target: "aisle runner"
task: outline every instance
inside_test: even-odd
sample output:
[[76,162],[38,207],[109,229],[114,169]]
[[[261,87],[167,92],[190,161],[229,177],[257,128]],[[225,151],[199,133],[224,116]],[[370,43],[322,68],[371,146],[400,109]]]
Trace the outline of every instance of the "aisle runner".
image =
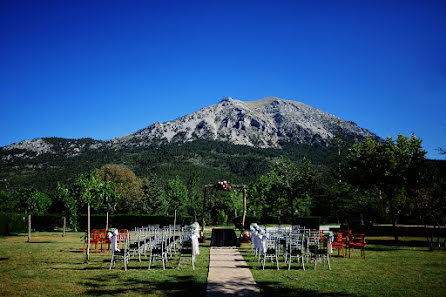
[[228,296],[246,296],[261,297],[260,292],[254,280],[247,264],[236,247],[211,247],[207,290],[207,297]]

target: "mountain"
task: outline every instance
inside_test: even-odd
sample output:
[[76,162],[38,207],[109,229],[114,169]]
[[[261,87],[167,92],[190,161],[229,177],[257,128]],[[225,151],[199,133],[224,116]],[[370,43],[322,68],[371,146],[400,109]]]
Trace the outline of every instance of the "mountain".
[[332,137],[339,131],[345,135],[357,138],[378,137],[366,129],[358,127],[355,123],[347,121],[315,108],[299,102],[271,97],[253,101],[241,101],[227,97],[217,104],[205,108],[170,122],[164,123],[158,122],[148,127],[130,135],[112,140],[113,146],[143,146],[157,141],[172,142],[186,142],[198,139],[203,139],[229,142],[234,144],[265,148],[279,148],[281,142],[289,142],[299,144],[320,144],[327,145]]
[[228,142],[233,144],[264,148],[280,148],[283,142],[289,143],[327,146],[334,135],[339,132],[348,137],[361,139],[369,137],[378,138],[375,134],[350,122],[300,102],[270,97],[252,101],[241,101],[227,97],[222,100],[218,104],[206,107],[195,112],[172,121],[164,123],[157,122],[148,127],[126,136],[105,141],[98,141],[91,139],[74,139],[46,138],[22,141],[2,148],[2,160],[5,161],[17,158],[34,158],[45,153],[56,154],[62,154],[67,157],[73,157],[89,150],[120,149],[135,147],[142,147],[154,144],[191,142],[197,139]]
[[256,180],[259,176],[268,172],[270,165],[284,155],[297,163],[304,157],[309,158],[314,166],[322,168],[333,161],[332,156],[333,152],[329,144],[332,137],[340,133],[350,139],[362,139],[366,137],[378,138],[375,134],[354,124],[302,103],[273,97],[268,97],[263,99],[252,101],[243,101],[227,98],[215,105],[209,106],[170,122],[154,124],[137,132],[119,138],[103,141],[86,138],[81,139],[41,138],[19,142],[0,148],[0,190],[4,189],[8,191],[19,185],[33,186],[42,191],[49,192],[53,191],[58,181],[71,183],[82,173],[112,163],[130,168],[138,177],[153,175],[162,183],[174,178],[178,175],[187,181],[193,173],[205,185],[221,179],[247,184]]

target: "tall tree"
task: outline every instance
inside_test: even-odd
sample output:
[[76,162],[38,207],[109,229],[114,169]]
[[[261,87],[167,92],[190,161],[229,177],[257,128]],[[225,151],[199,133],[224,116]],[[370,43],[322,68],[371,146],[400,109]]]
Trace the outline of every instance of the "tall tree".
[[143,181],[136,176],[133,171],[129,169],[116,164],[108,164],[101,167],[102,168],[96,171],[103,181],[108,182],[114,182],[113,188],[119,193],[120,198],[116,206],[117,211],[124,213],[132,212],[135,213],[139,213],[141,209],[140,207],[142,203],[143,191],[142,189],[143,185]]
[[111,200],[109,196],[120,197],[114,190],[109,182],[104,182],[97,173],[96,171],[90,171],[92,172],[81,174],[76,181],[73,187],[73,194],[76,199],[86,204],[87,204],[87,246],[86,261],[89,262],[90,236],[90,207],[93,207],[94,209],[98,209],[104,206],[107,202]]
[[304,158],[298,166],[289,159],[282,157],[279,162],[271,166],[270,172],[264,176],[259,178],[256,184],[250,188],[250,192],[248,196],[263,202],[262,211],[262,217],[277,216],[280,224],[284,218],[290,218],[291,222],[294,223],[296,215],[305,215],[309,213],[309,209],[312,202],[312,197],[315,183],[314,178],[314,172],[308,159]]
[[188,193],[188,189],[184,184],[181,178],[177,175],[174,179],[169,181],[167,189],[167,196],[169,211],[174,212],[179,212],[182,214],[186,214],[187,208],[189,204]]
[[31,240],[31,216],[34,214],[41,214],[45,212],[51,205],[51,201],[48,196],[44,193],[38,191],[32,187],[27,188],[20,186],[15,190],[14,195],[19,202],[20,207],[21,211],[24,211],[28,216],[28,242],[32,241]]
[[356,143],[352,148],[347,158],[345,175],[349,182],[363,189],[375,189],[387,200],[393,228],[395,240],[398,240],[398,235],[396,227],[396,222],[401,200],[407,193],[409,189],[419,186],[421,178],[421,167],[425,159],[426,152],[422,149],[421,145],[422,141],[414,135],[409,138],[400,134],[396,140],[389,137],[382,143],[376,141],[372,139],[367,139],[361,143]]
[[63,237],[65,234],[66,221],[68,217],[69,223],[73,229],[73,230],[77,230],[78,226],[77,222],[78,208],[78,202],[73,196],[68,186],[61,182],[58,182],[54,195],[55,199],[62,204],[62,210],[64,222],[63,227]]
[[158,184],[158,182],[155,176],[150,176],[142,180],[143,184],[142,188],[143,194],[141,201],[141,205],[139,207],[144,213],[155,214],[165,213],[167,210],[167,202],[165,198],[165,194],[162,188]]

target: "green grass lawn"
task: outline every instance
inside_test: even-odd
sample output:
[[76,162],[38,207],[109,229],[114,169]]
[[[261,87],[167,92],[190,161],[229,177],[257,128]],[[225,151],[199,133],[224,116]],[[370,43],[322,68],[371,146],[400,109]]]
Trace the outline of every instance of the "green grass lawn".
[[[123,271],[123,263],[118,263],[115,269],[108,270],[111,253],[91,253],[90,263],[85,265],[82,250],[82,233],[67,233],[66,237],[61,237],[61,233],[33,233],[31,244],[26,242],[26,234],[0,238],[0,296],[83,296],[87,295],[124,296],[205,296],[209,259],[209,242],[200,245],[200,253],[196,261],[196,269],[192,270],[190,259],[186,259],[181,269],[177,271],[178,257],[174,257],[167,263],[167,269],[163,272],[161,262],[156,262],[151,270],[147,270],[148,260],[144,258],[142,264],[135,258],[130,260],[128,271]],[[402,238],[401,244],[396,244],[390,237],[367,237],[366,259],[361,259],[359,250],[354,251],[351,258],[332,257],[332,271],[320,266],[315,272],[309,264],[304,272],[298,264],[293,264],[291,272],[282,262],[279,272],[268,264],[263,271],[252,253],[249,244],[242,244],[240,250],[247,261],[264,297],[271,296],[446,296],[446,251],[429,252],[424,246],[424,238]]]
[[367,238],[366,253],[366,259],[361,259],[359,249],[352,252],[351,258],[347,258],[337,257],[337,251],[331,259],[332,271],[318,264],[316,272],[311,265],[306,265],[306,272],[301,268],[300,264],[294,263],[289,272],[285,263],[281,263],[279,272],[269,262],[263,271],[261,265],[253,255],[249,244],[242,244],[240,250],[251,269],[253,275],[264,297],[269,296],[446,296],[446,251],[430,251],[424,247],[423,238],[402,238],[402,242],[397,244],[389,237],[373,237]]
[[65,237],[61,237],[61,233],[40,232],[32,234],[32,243],[26,243],[26,234],[0,238],[0,296],[82,296],[89,295],[138,296],[142,295],[155,296],[205,296],[206,285],[209,261],[209,243],[200,245],[200,255],[196,256],[195,270],[192,270],[190,258],[182,262],[181,270],[177,270],[178,256],[174,257],[167,263],[165,272],[163,271],[161,262],[155,262],[148,271],[148,260],[144,258],[141,263],[135,258],[130,260],[128,270],[123,271],[123,263],[117,263],[115,269],[108,270],[112,252],[100,253],[91,252],[89,265],[84,263],[85,256],[82,252],[83,241],[81,239],[84,233],[67,233]]

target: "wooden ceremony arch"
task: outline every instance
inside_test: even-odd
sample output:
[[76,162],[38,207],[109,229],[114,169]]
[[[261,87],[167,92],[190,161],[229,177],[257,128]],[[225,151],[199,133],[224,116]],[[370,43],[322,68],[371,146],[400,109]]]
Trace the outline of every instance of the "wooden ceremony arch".
[[[203,210],[202,215],[202,224],[201,229],[202,227],[202,232],[204,232],[205,222],[206,204],[207,200],[207,190],[210,189],[215,188],[213,189],[218,189],[218,185],[216,184],[210,184],[205,186],[204,187]],[[234,189],[242,189],[243,197],[243,208],[242,225],[244,229],[244,227],[246,215],[246,185],[231,185],[231,190]]]

